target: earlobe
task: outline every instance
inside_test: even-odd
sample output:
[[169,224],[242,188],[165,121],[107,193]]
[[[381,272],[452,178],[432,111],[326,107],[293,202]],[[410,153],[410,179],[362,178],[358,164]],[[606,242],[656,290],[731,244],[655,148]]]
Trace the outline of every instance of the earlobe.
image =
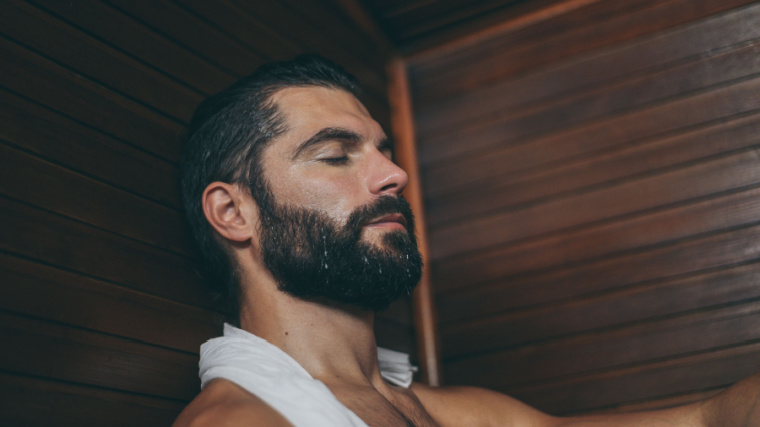
[[241,243],[252,238],[254,228],[252,223],[254,220],[250,197],[246,198],[238,186],[222,182],[215,182],[208,185],[204,191],[202,199],[204,215],[211,225],[223,238]]

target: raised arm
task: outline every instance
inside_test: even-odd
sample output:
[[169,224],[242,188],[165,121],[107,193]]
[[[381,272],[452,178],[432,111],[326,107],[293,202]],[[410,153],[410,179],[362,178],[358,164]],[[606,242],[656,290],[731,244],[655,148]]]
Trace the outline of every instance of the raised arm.
[[472,387],[435,388],[415,384],[413,389],[420,400],[434,419],[443,426],[467,425],[472,426],[547,427],[598,427],[605,426],[630,427],[760,427],[760,373],[738,383],[710,399],[692,404],[663,410],[562,418],[550,416],[505,395],[491,391]]

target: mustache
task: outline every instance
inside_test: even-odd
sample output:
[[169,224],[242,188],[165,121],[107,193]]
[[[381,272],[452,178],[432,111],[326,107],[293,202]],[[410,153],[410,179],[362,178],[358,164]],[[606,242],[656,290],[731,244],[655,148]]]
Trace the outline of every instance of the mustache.
[[361,232],[361,229],[375,219],[381,216],[391,214],[400,214],[406,219],[406,228],[408,233],[413,234],[415,229],[414,222],[414,215],[407,201],[401,196],[394,197],[394,196],[385,195],[366,205],[355,209],[350,215],[346,223],[345,229]]

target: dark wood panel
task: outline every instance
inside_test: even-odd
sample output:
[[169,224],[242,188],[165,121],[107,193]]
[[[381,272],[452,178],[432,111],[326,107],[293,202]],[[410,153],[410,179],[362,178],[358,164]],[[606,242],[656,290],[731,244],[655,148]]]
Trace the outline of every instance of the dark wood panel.
[[6,58],[4,73],[0,74],[0,84],[12,91],[21,94],[68,116],[109,133],[121,139],[171,161],[178,161],[181,136],[184,131],[183,125],[162,116],[143,106],[124,98],[81,76],[4,39],[0,39],[0,54]]
[[[758,110],[760,106],[760,78],[755,78],[682,98],[678,98],[643,109],[638,109],[569,128],[521,139],[520,129],[505,129],[485,128],[490,135],[480,135],[481,139],[467,140],[469,144],[461,144],[448,154],[461,156],[454,162],[445,162],[425,168],[424,180],[431,183],[430,195],[437,194],[470,184],[476,184],[489,177],[509,173],[525,172],[538,167],[547,168],[559,163],[591,155],[597,152],[639,143],[649,138],[687,131],[692,127],[702,125],[710,121],[724,119]],[[448,152],[447,147],[440,145],[435,152]]]
[[[465,62],[447,63],[446,69],[418,81],[417,90],[421,98],[431,103],[457,92],[476,89],[498,80],[513,76],[603,48],[662,31],[749,3],[749,0],[716,1],[673,0],[671,1],[647,2],[638,1],[627,3],[632,10],[627,13],[618,13],[599,20],[585,19],[586,25],[573,27],[570,31],[547,31],[545,36],[499,46],[498,55],[488,54],[480,49],[471,49],[472,56]],[[575,13],[582,13],[588,9],[581,9]],[[639,9],[639,3],[648,6]],[[521,58],[517,62],[512,58]]]
[[4,166],[0,172],[0,194],[25,202],[123,236],[127,237],[174,252],[193,257],[197,256],[189,229],[185,224],[183,213],[155,203],[81,175],[8,146],[0,142],[0,155],[3,159]]
[[[518,113],[509,114],[497,122],[488,123],[456,133],[458,139],[482,141],[500,134],[499,141],[494,140],[487,145],[513,145],[512,140],[530,139],[542,135],[558,132],[565,128],[595,121],[624,112],[641,108],[651,108],[655,103],[689,95],[695,90],[704,90],[713,86],[754,75],[760,71],[760,44],[753,45],[717,55],[696,63],[692,63],[616,87],[606,87],[547,105],[542,105],[535,109],[525,108]],[[431,191],[431,195],[445,194],[467,186],[498,183],[500,174],[514,175],[513,165],[520,169],[525,167],[510,161],[502,162],[500,167],[494,168],[499,162],[486,162],[487,171],[471,171],[458,167],[441,167],[430,165],[425,178],[438,184]],[[484,166],[476,154],[473,160],[463,162],[471,167],[475,163]],[[433,147],[451,145],[445,141],[433,142]],[[451,179],[451,174],[456,174],[456,179]]]
[[0,267],[3,272],[4,286],[0,287],[0,309],[7,311],[90,330],[127,338],[159,346],[197,353],[201,344],[210,338],[221,335],[221,319],[218,313],[181,304],[70,272],[5,254],[0,254]]
[[583,193],[571,198],[561,198],[544,203],[529,206],[524,209],[503,212],[442,229],[430,231],[431,259],[439,259],[542,235],[603,220],[608,221],[614,218],[678,203],[686,202],[693,199],[760,183],[760,163],[755,152],[750,150],[680,169],[658,173],[636,180]]
[[[488,344],[484,345],[468,336],[463,336],[456,344],[444,349],[444,357],[457,358],[446,364],[446,375],[454,384],[468,381],[491,388],[515,387],[522,384],[539,382],[604,370],[609,370],[636,364],[688,355],[760,339],[757,323],[760,318],[760,305],[756,302],[736,306],[663,319],[658,319],[641,324],[545,343],[539,343],[510,350],[497,351],[503,346]],[[492,342],[498,342],[503,337],[507,337],[511,331],[505,330],[492,336]],[[469,348],[474,354],[473,358],[461,353],[456,348]],[[503,375],[492,375],[498,371]],[[485,351],[496,351],[486,354]]]
[[[368,93],[364,100],[367,104],[378,103],[387,105],[386,96],[387,84],[384,72],[384,62],[385,58],[370,46],[365,46],[361,53],[347,51],[343,45],[346,35],[336,40],[329,38],[324,29],[315,27],[301,16],[293,13],[286,5],[280,3],[240,2],[234,3],[252,16],[265,16],[269,17],[267,24],[276,32],[296,41],[302,51],[319,53],[340,64],[357,77],[363,85]],[[383,110],[378,109],[375,115]]]
[[238,77],[247,75],[263,63],[270,59],[262,53],[243,45],[189,12],[179,5],[166,0],[156,0],[148,2],[137,2],[126,0],[108,0],[108,3],[124,13],[142,22],[149,27],[182,45],[191,46],[194,51],[208,60]]
[[[441,326],[441,334],[448,346],[458,345],[465,340],[482,342],[495,341],[491,344],[506,347],[531,342],[557,338],[596,329],[615,327],[627,323],[636,322],[726,304],[735,304],[743,300],[759,298],[760,266],[756,263],[672,280],[659,281],[579,300],[566,300],[528,310],[507,311],[502,314],[490,316],[486,313],[468,322],[452,323],[455,319],[449,318],[450,323]],[[472,307],[461,311],[474,316]],[[441,320],[447,314],[441,310]]]
[[155,68],[206,94],[216,93],[234,82],[234,76],[196,54],[191,46],[182,45],[98,0],[79,0],[75,2],[63,2],[56,0],[31,0],[36,4],[66,20],[77,27]]
[[2,2],[0,6],[0,22],[7,36],[73,69],[92,80],[111,88],[132,99],[137,100],[163,113],[183,122],[189,122],[196,105],[202,100],[203,95],[179,83],[132,58],[30,5],[18,3]]
[[[311,34],[324,34],[334,44],[347,51],[346,59],[351,59],[351,62],[363,63],[370,70],[379,76],[381,81],[385,81],[385,66],[388,53],[379,47],[373,38],[361,30],[361,27],[348,16],[340,0],[284,0],[282,3],[286,10],[299,14],[296,21],[291,14],[282,16],[288,21],[293,22],[293,27],[300,27],[298,21],[302,21],[311,30]],[[386,90],[384,86],[380,86],[378,93],[385,97]],[[288,34],[294,32],[289,30]]]
[[441,275],[442,291],[453,289],[449,283],[457,287],[471,287],[490,279],[507,277],[589,261],[599,257],[606,257],[643,250],[682,239],[755,223],[760,219],[760,189],[753,188],[745,191],[734,192],[718,197],[712,198],[646,215],[631,217],[594,227],[575,230],[517,244],[469,257],[459,257],[436,267],[435,273]]
[[428,220],[431,228],[445,226],[447,222],[460,221],[490,212],[517,207],[522,204],[535,202],[570,192],[587,191],[596,186],[604,186],[643,174],[652,173],[665,168],[669,168],[760,144],[760,115],[752,114],[734,119],[717,121],[674,136],[650,139],[637,144],[629,144],[616,150],[561,163],[550,168],[540,168],[527,172],[507,174],[500,179],[493,177],[483,184],[464,192],[457,192],[430,197],[428,205],[429,211]]
[[[272,14],[268,10],[258,15],[251,15],[234,2],[224,0],[211,2],[199,0],[181,0],[179,4],[199,18],[209,23],[216,29],[233,38],[247,48],[260,53],[262,57],[274,60],[289,59],[302,51],[297,44],[288,40],[288,35],[271,29],[270,18]],[[265,39],[267,43],[262,43]]]
[[179,209],[181,205],[179,194],[179,173],[176,165],[117,140],[105,134],[0,88],[0,139],[34,153],[43,158],[65,166],[91,177],[172,207]]
[[429,35],[437,30],[463,25],[469,21],[489,15],[496,14],[505,9],[510,9],[520,2],[515,0],[470,1],[465,7],[460,1],[440,0],[429,2],[418,2],[410,6],[406,5],[402,8],[397,8],[389,13],[384,14],[388,17],[386,26],[390,27],[395,39],[401,41],[402,46],[408,44],[410,40],[416,40],[425,35]]
[[[482,313],[491,313],[574,298],[587,297],[596,292],[607,291],[652,281],[691,275],[737,264],[757,261],[760,253],[760,226],[753,226],[681,242],[626,256],[616,257],[593,263],[509,278],[460,292],[441,295],[437,300],[440,306],[447,305],[446,311],[454,311],[457,304]],[[464,317],[468,314],[457,314]]]
[[[485,88],[457,93],[454,97],[427,105],[418,105],[415,117],[420,135],[427,136],[464,127],[475,121],[494,120],[521,108],[539,104],[623,80],[650,73],[698,58],[708,52],[713,52],[760,37],[760,26],[751,24],[760,20],[760,6],[751,6],[745,9],[721,15],[662,34],[610,49],[572,61],[558,63],[547,69],[537,70],[516,78],[507,78]],[[607,2],[598,2],[598,6],[611,7],[621,2]],[[562,17],[561,21],[567,21],[568,17]]]
[[3,424],[11,426],[69,426],[73,427],[90,426],[133,426],[137,423],[142,426],[165,426],[170,425],[186,403],[177,401],[117,392],[101,388],[87,387],[65,383],[0,373],[0,411],[3,415]]
[[0,352],[0,361],[5,372],[46,378],[78,384],[94,386],[180,400],[189,400],[197,394],[201,383],[197,375],[197,356],[96,333],[0,312],[0,336],[7,347],[14,350]]
[[151,246],[104,231],[6,198],[0,198],[0,218],[4,227],[0,228],[0,250],[48,263],[58,267],[143,291],[149,294],[196,306],[215,308],[208,295],[202,287],[196,269],[196,262],[188,258],[163,251]]
[[543,384],[524,388],[500,389],[540,409],[559,414],[586,410],[659,397],[664,397],[692,391],[707,390],[726,386],[760,370],[760,344],[754,344],[718,351],[607,373],[607,372],[559,382]]
[[[328,24],[308,16],[298,9],[319,7],[318,5],[310,4],[310,0],[299,0],[296,6],[281,2],[265,3],[234,0],[234,3],[253,17],[264,16],[268,18],[267,25],[279,34],[291,40],[305,51],[318,52],[345,66],[348,70],[357,75],[363,83],[377,94],[385,94],[384,63],[385,58],[373,51],[371,44],[359,44],[363,37],[359,36],[352,40],[347,40],[350,31],[339,35],[334,33],[334,29],[325,28]],[[332,2],[326,2],[329,9]]]

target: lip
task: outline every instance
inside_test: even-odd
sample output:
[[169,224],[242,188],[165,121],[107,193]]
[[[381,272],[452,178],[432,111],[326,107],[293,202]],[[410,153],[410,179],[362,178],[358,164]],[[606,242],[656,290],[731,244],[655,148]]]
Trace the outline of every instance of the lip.
[[395,213],[393,214],[388,214],[375,219],[368,223],[366,227],[387,227],[400,228],[406,230],[407,224],[405,217],[399,213]]

